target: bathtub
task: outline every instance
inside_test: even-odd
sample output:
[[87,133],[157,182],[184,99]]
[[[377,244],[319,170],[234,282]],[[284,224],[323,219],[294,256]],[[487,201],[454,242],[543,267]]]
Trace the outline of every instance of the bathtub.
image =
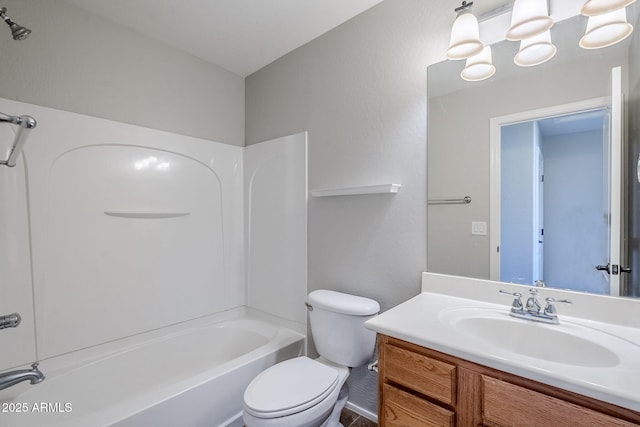
[[246,308],[238,308],[230,311],[165,328],[115,342],[42,361],[40,367],[47,379],[38,385],[31,385],[27,382],[0,392],[0,427],[38,426],[62,426],[66,427],[115,426],[119,427],[140,426],[241,426],[242,397],[245,387],[259,372],[280,361],[303,354],[304,336],[269,316]]

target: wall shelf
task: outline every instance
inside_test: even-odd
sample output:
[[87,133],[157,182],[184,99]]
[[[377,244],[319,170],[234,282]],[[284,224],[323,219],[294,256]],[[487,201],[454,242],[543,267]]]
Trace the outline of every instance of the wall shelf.
[[316,197],[338,196],[353,195],[378,194],[393,194],[398,192],[401,188],[401,184],[382,184],[378,185],[334,188],[310,190],[311,196]]
[[131,211],[111,210],[107,210],[103,213],[108,216],[124,218],[149,219],[155,219],[174,218],[179,217],[186,216],[190,214],[190,212],[166,211]]

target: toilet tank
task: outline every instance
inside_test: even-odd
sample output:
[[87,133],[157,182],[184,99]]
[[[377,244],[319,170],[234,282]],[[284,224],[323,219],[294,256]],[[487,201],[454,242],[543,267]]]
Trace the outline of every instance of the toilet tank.
[[368,298],[327,290],[315,290],[308,295],[309,313],[312,334],[317,351],[321,356],[330,361],[343,366],[352,367],[362,366],[369,362],[374,351],[376,335],[374,331],[369,330],[364,327],[364,322],[378,314],[380,307],[377,301]]

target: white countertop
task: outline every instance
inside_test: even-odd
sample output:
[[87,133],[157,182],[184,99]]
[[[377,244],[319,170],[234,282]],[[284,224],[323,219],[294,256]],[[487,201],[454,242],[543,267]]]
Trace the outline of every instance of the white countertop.
[[[568,390],[640,412],[640,328],[562,315],[562,307],[558,308],[560,320],[564,328],[576,328],[587,331],[594,330],[594,336],[620,340],[622,350],[611,348],[621,359],[615,366],[594,367],[583,364],[578,360],[573,363],[560,363],[506,351],[485,341],[459,333],[443,320],[443,313],[458,309],[479,309],[508,316],[511,299],[505,298],[502,304],[431,292],[424,292],[366,322],[366,327],[379,333],[387,335],[483,365]],[[545,346],[546,342],[532,342],[531,346]],[[556,325],[539,324],[541,328],[552,328]],[[607,347],[615,347],[606,342]],[[522,320],[522,322],[538,323]]]

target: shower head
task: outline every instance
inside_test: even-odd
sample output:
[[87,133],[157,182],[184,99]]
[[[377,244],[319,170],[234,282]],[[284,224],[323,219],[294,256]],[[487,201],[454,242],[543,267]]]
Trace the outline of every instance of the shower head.
[[3,6],[0,10],[0,16],[9,26],[11,30],[12,34],[14,40],[23,40],[27,38],[31,34],[31,30],[25,27],[21,26],[17,24],[13,21],[6,14],[7,9]]
[[23,27],[14,23],[11,23],[10,26],[14,40],[22,40],[27,39],[31,32],[31,30],[25,27]]

